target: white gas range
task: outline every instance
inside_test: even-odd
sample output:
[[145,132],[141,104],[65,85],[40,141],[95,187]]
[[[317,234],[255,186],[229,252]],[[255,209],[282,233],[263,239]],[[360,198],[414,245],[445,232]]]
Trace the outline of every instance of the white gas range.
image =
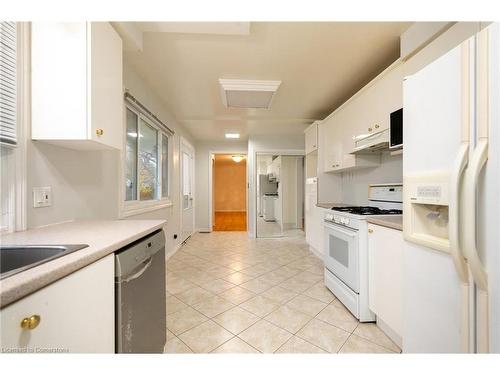
[[402,215],[402,184],[375,184],[369,186],[369,206],[345,206],[333,207],[324,217],[325,240],[324,244],[325,284],[346,307],[362,322],[375,321],[375,315],[368,309],[368,232],[366,219],[374,216],[389,215]]

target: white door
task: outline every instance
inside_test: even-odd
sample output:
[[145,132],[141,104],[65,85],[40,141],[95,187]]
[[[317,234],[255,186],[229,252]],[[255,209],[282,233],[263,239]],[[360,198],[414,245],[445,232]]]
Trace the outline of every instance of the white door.
[[181,233],[181,240],[184,241],[193,234],[194,230],[194,149],[186,140],[181,139],[180,161],[181,165],[181,226],[182,224]]

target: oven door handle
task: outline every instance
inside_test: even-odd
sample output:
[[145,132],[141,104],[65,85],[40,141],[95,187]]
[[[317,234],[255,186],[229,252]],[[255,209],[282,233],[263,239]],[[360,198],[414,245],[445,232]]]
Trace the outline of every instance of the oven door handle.
[[325,227],[335,231],[337,231],[348,236],[353,238],[356,237],[358,231],[354,229],[347,229],[338,225],[337,224],[325,221]]

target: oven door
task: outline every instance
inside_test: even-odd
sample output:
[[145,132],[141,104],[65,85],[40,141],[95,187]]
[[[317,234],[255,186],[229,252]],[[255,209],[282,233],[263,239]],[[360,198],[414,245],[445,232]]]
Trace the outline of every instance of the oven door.
[[359,262],[358,239],[358,231],[353,229],[348,228],[329,222],[325,222],[325,245],[324,260],[326,268],[336,276],[355,292],[359,294]]

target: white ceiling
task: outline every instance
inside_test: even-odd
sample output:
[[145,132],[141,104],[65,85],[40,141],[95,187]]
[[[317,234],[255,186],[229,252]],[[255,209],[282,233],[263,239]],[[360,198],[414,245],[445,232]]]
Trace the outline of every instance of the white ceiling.
[[[193,27],[203,33],[186,33],[190,23],[183,23],[182,29],[184,33],[178,33],[179,25],[169,26],[167,22],[160,25],[137,23],[137,28],[143,31],[143,51],[124,51],[125,60],[132,65],[140,76],[160,95],[176,118],[197,140],[222,140],[225,132],[239,132],[244,140],[250,135],[281,135],[301,133],[312,121],[323,118],[399,57],[399,37],[411,23],[329,22],[252,22],[249,35],[237,35],[237,31],[222,36],[223,31],[231,29],[230,23],[221,24],[219,28],[203,26]],[[270,80],[282,80],[281,85],[274,98],[270,109],[251,109],[227,108],[222,104],[218,78]],[[161,32],[150,32],[146,30],[164,30]],[[206,33],[212,31],[217,34]]]

